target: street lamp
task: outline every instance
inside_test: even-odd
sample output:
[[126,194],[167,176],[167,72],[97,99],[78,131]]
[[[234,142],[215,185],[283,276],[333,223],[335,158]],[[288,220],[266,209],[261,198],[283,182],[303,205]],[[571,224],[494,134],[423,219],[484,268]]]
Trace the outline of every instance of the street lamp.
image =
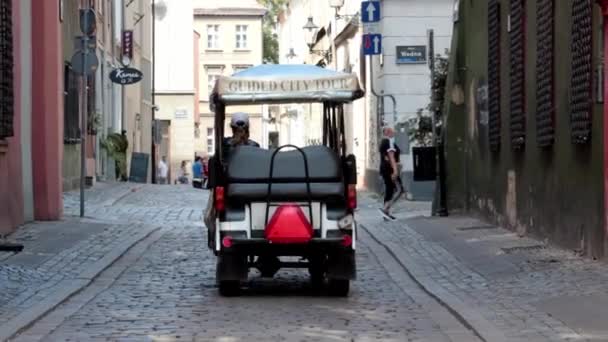
[[330,6],[331,7],[337,10],[338,10],[342,7],[343,7],[345,1],[343,0],[329,0]]
[[305,35],[305,41],[308,46],[311,51],[313,49],[311,48],[315,45],[316,41],[315,41],[318,29],[318,26],[315,25],[313,21],[313,16],[309,17],[307,22],[303,27]]
[[296,57],[297,57],[297,53],[296,55],[294,48],[289,48],[289,52],[286,56],[287,59],[290,60]]
[[318,31],[319,27],[315,24],[312,17],[308,17],[308,21],[303,27],[305,34],[305,41],[309,48],[309,53],[314,55],[318,55],[328,60],[331,56],[331,50],[314,50],[313,47],[316,43],[316,38]]
[[357,24],[359,13],[357,13],[353,15],[341,15],[340,16],[339,11],[344,5],[345,0],[329,0],[330,7],[332,7],[335,11],[335,16],[336,20],[342,19],[346,19],[348,21],[353,21],[355,25]]

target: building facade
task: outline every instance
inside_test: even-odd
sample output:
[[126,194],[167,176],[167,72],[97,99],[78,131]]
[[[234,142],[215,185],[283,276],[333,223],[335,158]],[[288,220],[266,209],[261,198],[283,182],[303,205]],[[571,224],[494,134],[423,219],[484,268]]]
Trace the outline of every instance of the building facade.
[[38,0],[1,0],[0,5],[0,97],[0,190],[0,235],[11,233],[22,223],[34,220],[55,220],[61,217],[63,208],[61,183],[63,150],[63,111],[62,56],[61,51],[62,39],[59,6],[53,2]]
[[447,130],[446,145],[448,204],[451,211],[463,210],[479,214],[515,231],[520,235],[529,234],[597,258],[606,256],[605,163],[606,139],[604,114],[602,104],[605,100],[602,81],[596,75],[601,74],[603,41],[601,8],[592,1],[579,0],[559,1],[492,1],[472,4],[468,1],[461,1],[455,25],[447,93],[450,99],[447,108]]
[[[79,86],[80,78],[71,68],[71,58],[78,48],[75,38],[82,35],[79,24],[79,11],[87,5],[96,12],[96,41],[95,52],[100,63],[94,75],[89,76],[87,114],[89,118],[88,122],[86,152],[87,176],[93,183],[97,180],[115,180],[117,175],[115,168],[116,164],[101,146],[101,142],[110,134],[125,132],[129,144],[126,169],[128,176],[131,153],[140,152],[150,155],[152,147],[152,98],[151,82],[152,70],[152,27],[151,0],[124,1],[120,0],[92,0],[72,1],[62,0],[62,19],[65,97],[64,132],[63,189],[67,191],[78,187],[80,179],[80,97]],[[133,55],[128,65],[140,70],[144,76],[141,82],[125,86],[114,83],[110,80],[110,74],[114,69],[122,67],[123,30],[133,31]],[[153,168],[148,167],[148,181]]]
[[[194,29],[200,36],[198,48],[199,52],[198,71],[199,103],[200,120],[197,128],[199,133],[195,141],[197,155],[211,155],[215,152],[214,139],[214,116],[209,107],[209,96],[218,77],[222,75],[231,75],[245,69],[262,64],[263,56],[262,23],[266,10],[254,0],[239,1],[235,0],[216,2],[194,0]],[[250,138],[267,147],[268,137],[263,106],[242,106],[228,107],[226,111],[226,133],[230,132],[228,125],[231,113],[240,112],[247,112],[250,116]]]
[[158,147],[156,160],[160,161],[162,157],[166,157],[169,168],[169,178],[172,183],[177,179],[182,161],[189,163],[195,158],[195,131],[196,99],[194,52],[194,36],[193,6],[191,1],[175,0],[156,0],[155,5],[155,45],[154,66],[155,102],[158,107],[155,115],[160,143]]

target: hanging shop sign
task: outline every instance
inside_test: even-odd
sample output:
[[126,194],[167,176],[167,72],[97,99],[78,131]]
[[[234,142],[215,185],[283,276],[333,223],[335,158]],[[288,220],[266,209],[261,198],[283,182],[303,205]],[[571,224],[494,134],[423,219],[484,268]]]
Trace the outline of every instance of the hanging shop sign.
[[127,85],[134,84],[140,82],[143,78],[143,73],[137,69],[128,67],[114,69],[110,74],[110,78],[112,82],[123,85]]

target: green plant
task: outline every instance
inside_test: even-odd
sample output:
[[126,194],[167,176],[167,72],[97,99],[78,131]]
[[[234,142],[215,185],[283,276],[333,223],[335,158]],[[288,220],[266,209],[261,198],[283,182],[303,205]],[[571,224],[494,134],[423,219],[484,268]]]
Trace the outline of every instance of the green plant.
[[263,54],[263,59],[265,63],[278,63],[279,59],[278,52],[279,46],[275,29],[277,21],[277,17],[280,11],[288,1],[286,0],[258,0],[258,2],[268,10],[264,18],[263,35],[263,45],[264,49]]
[[126,169],[126,154],[128,146],[128,142],[125,136],[117,133],[111,133],[107,137],[100,140],[100,144],[102,148],[106,151],[109,157],[115,160],[118,173],[123,179],[126,179],[127,170]]
[[431,96],[429,105],[426,108],[429,114],[425,113],[423,108],[418,109],[416,116],[408,120],[409,133],[409,140],[417,146],[426,147],[434,145],[433,138],[433,118],[435,123],[435,132],[440,138],[443,126],[443,113],[445,101],[445,96],[448,72],[449,53],[447,49],[444,55],[436,55],[434,60],[435,66],[434,77],[431,86]]
[[409,139],[415,146],[424,147],[433,146],[432,136],[433,138],[432,121],[432,117],[424,112],[422,108],[418,109],[416,117],[410,118],[408,121],[408,131]]

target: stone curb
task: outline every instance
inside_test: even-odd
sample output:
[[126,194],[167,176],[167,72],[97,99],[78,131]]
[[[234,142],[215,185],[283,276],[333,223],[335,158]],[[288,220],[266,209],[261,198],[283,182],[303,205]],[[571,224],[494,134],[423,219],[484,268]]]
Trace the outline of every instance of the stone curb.
[[94,263],[84,272],[77,277],[72,279],[65,279],[55,286],[56,291],[53,295],[46,298],[34,306],[14,317],[4,324],[0,326],[0,341],[7,341],[29,327],[41,318],[89,285],[93,280],[122,256],[129,251],[129,249],[161,228],[161,227],[148,227],[143,226],[144,229],[136,235],[122,242],[102,258]]
[[382,246],[394,257],[420,288],[436,300],[449,311],[463,324],[474,332],[478,337],[484,341],[493,342],[506,342],[507,340],[503,333],[487,320],[476,310],[474,305],[468,305],[441,287],[435,284],[433,280],[420,271],[419,267],[406,258],[398,257],[399,251],[392,243],[386,243],[382,241],[367,227],[359,221],[358,226],[365,230],[376,242]]

